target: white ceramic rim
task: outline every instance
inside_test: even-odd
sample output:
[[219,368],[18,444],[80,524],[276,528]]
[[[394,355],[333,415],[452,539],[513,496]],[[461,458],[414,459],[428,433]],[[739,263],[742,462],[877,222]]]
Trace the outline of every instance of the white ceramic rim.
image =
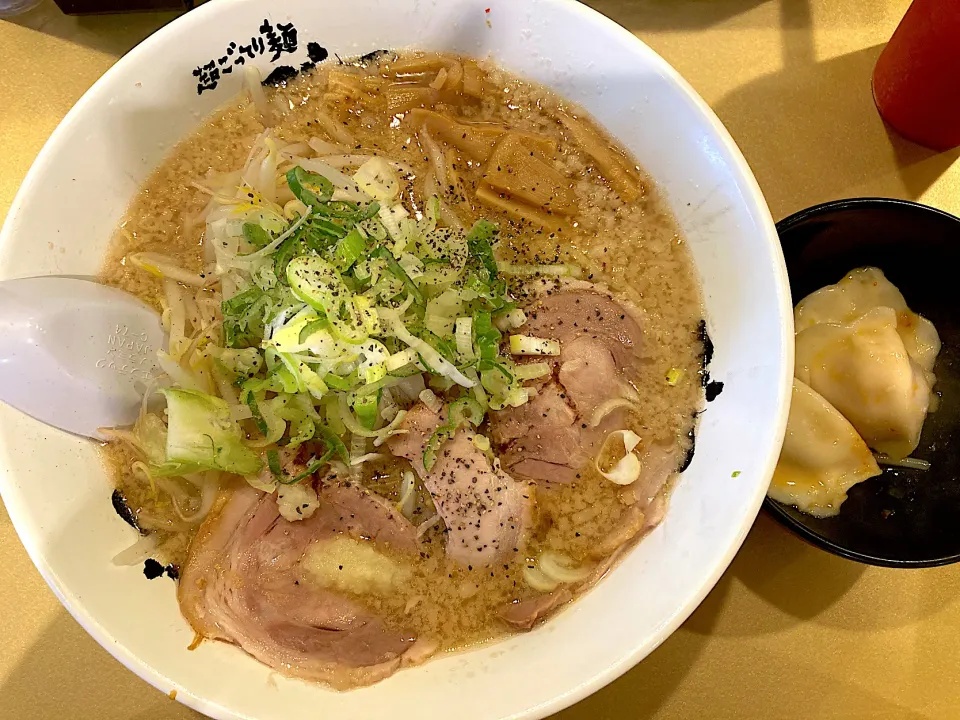
[[[774,223],[759,185],[736,143],[711,109],[682,76],[638,37],[600,13],[574,0],[539,0],[543,3],[563,6],[568,11],[581,17],[585,23],[598,23],[635,46],[653,67],[683,92],[685,98],[707,121],[724,145],[762,225],[769,243],[775,245],[777,301],[779,315],[792,319],[792,305],[787,274]],[[698,591],[665,622],[632,651],[569,691],[538,705],[508,716],[512,720],[535,720],[557,712],[588,696],[619,677],[652,652],[685,621],[713,588],[740,548],[748,533],[765,497],[765,487],[757,486],[748,521],[743,523],[734,541],[712,569]],[[202,23],[228,0],[204,4],[171,22],[143,41],[124,56],[91,86],[64,117],[38,154],[15,197],[8,214],[12,216],[54,154],[62,136],[67,135],[69,126],[90,106],[103,100],[104,91],[111,83],[120,66],[150,54],[154,46],[162,43],[187,23]],[[158,689],[171,686],[173,681],[142,661],[114,639],[80,602],[75,601],[44,559],[38,545],[30,535],[23,534],[17,520],[23,511],[15,502],[6,505],[12,522],[31,560],[64,607],[95,640],[126,667]],[[781,408],[788,408],[793,374],[793,333],[784,331],[780,336],[779,352],[786,361],[782,365],[779,379]],[[195,710],[218,720],[231,720],[241,717],[220,705],[188,693],[182,693],[176,699]],[[763,463],[763,472],[768,477],[772,476],[786,428],[787,414],[780,412],[774,432],[777,443],[771,446]],[[5,248],[13,239],[5,222],[0,238],[0,247]]]

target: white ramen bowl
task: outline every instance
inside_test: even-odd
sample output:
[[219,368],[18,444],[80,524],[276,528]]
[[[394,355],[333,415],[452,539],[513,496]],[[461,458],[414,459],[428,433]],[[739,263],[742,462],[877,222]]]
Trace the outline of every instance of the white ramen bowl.
[[693,462],[678,482],[666,520],[591,591],[535,631],[400,672],[373,687],[339,694],[317,685],[282,678],[232,646],[209,641],[188,652],[193,633],[178,611],[174,584],[165,578],[147,582],[139,567],[117,568],[110,559],[136,538],[110,506],[111,488],[91,443],[51,429],[5,406],[0,407],[0,492],[29,556],[65,606],[96,640],[134,672],[187,705],[216,718],[278,719],[399,717],[481,719],[538,718],[565,707],[616,678],[647,655],[689,616],[727,567],[755,519],[778,456],[786,421],[793,352],[792,313],[785,270],[774,227],[758,186],[734,142],[697,94],[658,56],[628,32],[584,6],[564,0],[335,0],[223,0],[203,5],[151,36],[106,73],[69,113],[44,148],[18,194],[0,237],[0,279],[53,274],[90,275],[97,271],[114,228],[137,189],[168,152],[204,118],[241,89],[240,71],[221,75],[216,89],[199,93],[194,68],[223,57],[231,42],[246,46],[267,17],[281,42],[280,24],[294,23],[299,48],[271,63],[269,46],[253,60],[265,76],[275,66],[306,62],[308,41],[346,58],[381,48],[419,47],[491,57],[507,69],[543,83],[586,108],[631,150],[659,185],[687,237],[703,287],[709,330],[717,349],[710,370],[725,388],[701,418]]

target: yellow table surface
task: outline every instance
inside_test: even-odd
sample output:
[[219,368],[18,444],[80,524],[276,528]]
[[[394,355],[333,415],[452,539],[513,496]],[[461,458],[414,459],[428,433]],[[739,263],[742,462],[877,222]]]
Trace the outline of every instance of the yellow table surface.
[[[960,717],[960,566],[906,572],[862,566],[809,547],[762,515],[732,565],[692,618],[645,661],[607,688],[557,716],[566,720],[615,718],[910,719]],[[872,66],[909,3],[905,0],[593,0],[589,3],[641,37],[684,75],[724,121],[753,168],[776,219],[813,204],[841,197],[874,195],[916,199],[960,215],[960,152],[937,154],[889,136],[873,107],[868,84]],[[200,717],[139,680],[103,651],[60,606],[28,559],[5,512],[0,507],[0,719],[175,720]],[[37,10],[0,26],[0,215],[7,211],[18,186],[44,141],[75,101],[122,54],[173,16],[165,13],[81,18],[64,17],[48,0]]]

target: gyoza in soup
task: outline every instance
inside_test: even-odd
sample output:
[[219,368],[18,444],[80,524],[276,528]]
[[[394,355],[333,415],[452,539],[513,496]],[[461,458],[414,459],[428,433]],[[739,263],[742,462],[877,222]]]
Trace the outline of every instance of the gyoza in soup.
[[182,613],[201,637],[231,642],[279,672],[344,688],[376,682],[404,665],[529,628],[596,583],[622,553],[663,519],[671,482],[687,454],[701,397],[702,311],[694,268],[676,224],[635,161],[582,112],[549,92],[486,63],[449,55],[383,53],[366,62],[327,66],[271,89],[258,82],[186,139],[150,179],[131,208],[105,264],[104,279],[160,307],[170,338],[160,377],[135,428],[119,431],[105,450],[119,490],[146,538],[119,559],[137,562],[147,555],[178,569]]

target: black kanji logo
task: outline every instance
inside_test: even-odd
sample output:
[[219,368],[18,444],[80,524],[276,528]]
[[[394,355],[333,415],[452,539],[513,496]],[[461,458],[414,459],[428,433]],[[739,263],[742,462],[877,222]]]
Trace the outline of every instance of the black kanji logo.
[[215,61],[212,60],[206,64],[198,67],[193,71],[193,75],[198,78],[197,90],[198,95],[207,90],[212,90],[217,87],[220,76],[220,72]]

